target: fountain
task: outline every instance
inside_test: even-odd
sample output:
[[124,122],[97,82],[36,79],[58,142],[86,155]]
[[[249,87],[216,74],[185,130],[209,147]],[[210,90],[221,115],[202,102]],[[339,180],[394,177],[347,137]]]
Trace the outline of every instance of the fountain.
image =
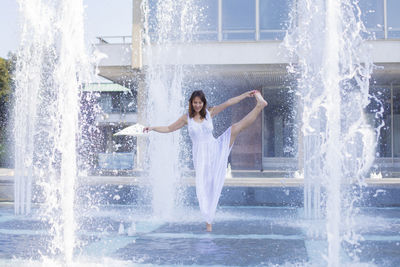
[[22,24],[21,40],[15,76],[16,86],[15,123],[15,214],[29,214],[31,210],[31,202],[32,198],[42,203],[40,210],[42,220],[50,225],[50,235],[53,241],[47,250],[50,254],[61,255],[67,263],[71,262],[75,241],[75,232],[76,228],[74,203],[75,195],[75,183],[77,172],[77,138],[79,133],[78,118],[79,109],[78,100],[79,91],[88,72],[88,59],[83,38],[83,5],[81,0],[50,1],[44,0],[19,0],[19,4]]
[[[374,129],[367,124],[363,110],[369,102],[369,81],[373,68],[367,47],[362,38],[365,28],[360,19],[360,11],[355,0],[298,0],[291,14],[292,20],[284,43],[293,63],[287,68],[296,78],[302,114],[302,140],[299,145],[304,161],[304,216],[299,216],[295,207],[222,207],[216,217],[214,233],[208,235],[201,231],[200,213],[183,206],[183,171],[181,157],[184,141],[180,133],[164,134],[150,133],[144,169],[151,184],[151,210],[140,202],[130,205],[104,205],[90,201],[92,196],[105,195],[112,199],[110,192],[126,192],[135,187],[131,185],[106,185],[85,187],[77,183],[81,155],[77,151],[82,133],[79,123],[79,109],[78,98],[82,83],[89,80],[89,63],[83,39],[83,0],[19,0],[22,20],[22,33],[16,74],[15,139],[16,154],[14,215],[0,205],[0,237],[8,241],[4,252],[0,246],[0,263],[24,265],[129,265],[133,264],[254,266],[259,265],[322,265],[337,266],[362,262],[357,257],[362,239],[360,229],[367,231],[373,228],[367,220],[356,227],[364,180],[374,159],[375,144],[380,128]],[[147,61],[143,69],[144,79],[141,90],[146,92],[146,121],[151,125],[167,125],[186,112],[185,94],[188,90],[187,79],[197,67],[179,64],[180,54],[179,45],[186,44],[192,45],[203,7],[193,0],[143,0],[144,48],[143,54]],[[389,218],[378,218],[377,225],[386,227],[384,231],[396,230],[397,218],[390,212],[379,210]],[[75,192],[83,192],[90,202],[83,211]],[[253,195],[264,193],[269,189],[251,188]],[[13,262],[13,258],[28,260],[20,264]],[[316,247],[322,244],[328,246],[326,251]],[[170,64],[169,58],[175,58],[178,64]],[[324,229],[314,227],[322,222]],[[114,200],[125,198],[122,194]],[[135,198],[142,198],[141,191]]]
[[[169,0],[165,1],[143,1],[142,6],[146,15],[144,22],[144,40],[145,44],[144,55],[149,61],[146,67],[145,75],[147,98],[147,113],[149,125],[170,125],[186,112],[187,105],[184,101],[184,82],[187,68],[181,64],[172,65],[168,62],[172,58],[181,58],[180,51],[176,46],[177,43],[192,43],[192,34],[196,28],[197,10],[194,1],[180,0],[182,1]],[[184,144],[179,132],[164,134],[151,133],[149,137],[148,158],[148,164],[149,176],[151,180],[153,214],[160,219],[169,219],[173,216],[175,207],[180,206],[182,199],[181,185],[182,171],[182,166],[180,158],[180,152]]]
[[292,24],[285,41],[285,46],[296,58],[297,65],[292,64],[288,69],[298,77],[298,88],[302,101],[302,121],[304,164],[304,209],[306,218],[315,219],[326,218],[326,232],[328,244],[328,266],[339,266],[341,262],[341,242],[357,243],[357,236],[352,229],[352,217],[356,214],[357,192],[356,186],[365,186],[364,180],[373,162],[375,142],[373,130],[366,121],[364,110],[369,102],[369,82],[373,66],[368,50],[361,36],[366,31],[360,17],[361,12],[356,2],[345,0],[326,0],[309,1],[297,1],[296,9],[292,14]]

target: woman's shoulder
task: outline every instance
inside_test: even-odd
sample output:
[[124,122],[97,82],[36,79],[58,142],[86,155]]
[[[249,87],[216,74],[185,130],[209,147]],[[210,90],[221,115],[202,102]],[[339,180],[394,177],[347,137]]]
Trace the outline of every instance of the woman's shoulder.
[[187,113],[185,113],[177,120],[185,122],[186,123],[187,123],[189,118],[189,114]]

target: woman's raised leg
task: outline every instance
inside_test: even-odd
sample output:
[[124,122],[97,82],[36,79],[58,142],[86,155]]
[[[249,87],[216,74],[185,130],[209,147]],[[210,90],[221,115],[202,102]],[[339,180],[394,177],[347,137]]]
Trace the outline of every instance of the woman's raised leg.
[[261,111],[268,105],[267,101],[264,100],[260,92],[257,91],[254,95],[257,101],[256,105],[251,112],[250,112],[243,118],[238,122],[232,125],[231,132],[230,143],[231,147],[236,138],[239,133],[251,125],[255,120]]

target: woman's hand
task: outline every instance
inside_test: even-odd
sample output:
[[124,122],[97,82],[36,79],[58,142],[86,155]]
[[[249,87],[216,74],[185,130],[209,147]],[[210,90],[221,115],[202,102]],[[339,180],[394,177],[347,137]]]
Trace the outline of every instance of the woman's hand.
[[228,107],[236,104],[248,97],[254,97],[258,91],[256,90],[251,90],[253,91],[249,91],[235,97],[231,98],[223,103],[219,105],[214,107],[210,109],[211,115],[212,117],[216,115]]
[[143,133],[147,133],[153,130],[153,127],[148,126],[143,128]]
[[256,90],[251,90],[253,91],[249,91],[244,93],[246,97],[254,97],[255,95],[258,91]]

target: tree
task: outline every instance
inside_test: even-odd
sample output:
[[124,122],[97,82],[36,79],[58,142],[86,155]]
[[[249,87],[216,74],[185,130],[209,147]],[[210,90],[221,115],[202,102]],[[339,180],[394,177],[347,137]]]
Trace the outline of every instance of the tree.
[[8,166],[10,165],[12,154],[11,156],[10,141],[10,129],[9,120],[11,109],[12,87],[13,87],[12,83],[11,72],[13,71],[15,64],[15,57],[13,54],[9,54],[9,60],[4,59],[0,57],[0,166]]

